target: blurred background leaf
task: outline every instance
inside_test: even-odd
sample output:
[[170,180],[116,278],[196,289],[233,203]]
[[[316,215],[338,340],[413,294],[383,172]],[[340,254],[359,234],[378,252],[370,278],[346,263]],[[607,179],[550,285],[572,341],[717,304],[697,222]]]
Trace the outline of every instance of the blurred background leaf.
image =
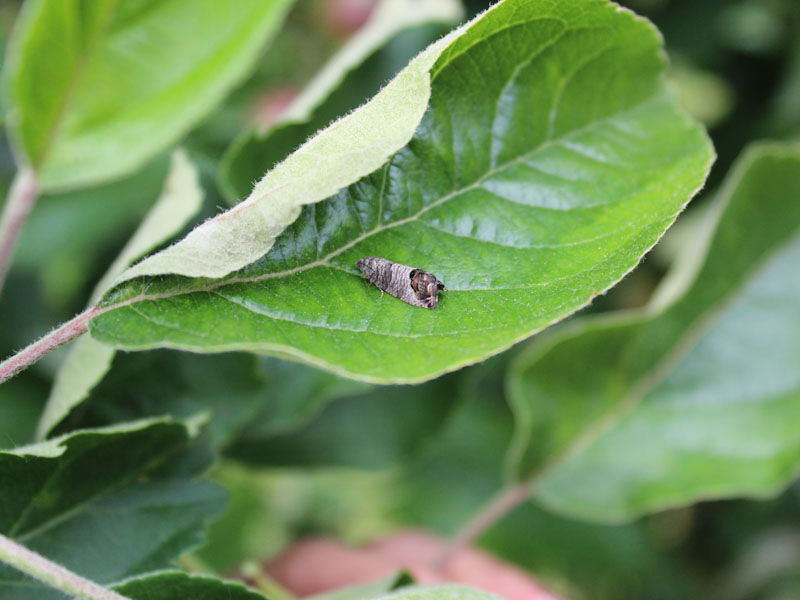
[[88,186],[127,174],[173,143],[203,117],[245,76],[264,44],[280,25],[291,1],[287,0],[242,0],[234,12],[212,0],[157,3],[96,1],[88,4],[74,0],[32,0],[25,3],[5,62],[4,83],[6,116],[21,163],[32,165],[42,189]]
[[754,146],[735,166],[713,212],[708,215],[707,231],[694,239],[693,262],[681,265],[695,276],[686,290],[669,290],[667,300],[659,294],[643,312],[588,319],[563,332],[531,344],[509,374],[509,391],[518,424],[511,459],[518,478],[533,480],[533,497],[555,511],[598,520],[616,520],[701,499],[740,495],[763,497],[777,494],[794,476],[800,464],[800,435],[793,425],[800,415],[800,314],[797,310],[800,279],[796,275],[800,257],[800,205],[791,200],[800,194],[800,149],[795,145]]

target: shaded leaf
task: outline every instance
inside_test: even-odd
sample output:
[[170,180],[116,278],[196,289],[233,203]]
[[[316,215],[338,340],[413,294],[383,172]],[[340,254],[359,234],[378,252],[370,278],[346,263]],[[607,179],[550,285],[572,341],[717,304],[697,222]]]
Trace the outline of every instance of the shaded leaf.
[[291,362],[239,353],[209,356],[169,351],[118,355],[109,374],[92,393],[89,399],[58,427],[59,431],[67,431],[77,428],[96,427],[148,417],[167,415],[184,418],[203,413],[209,414],[208,432],[215,447],[223,448],[236,441],[245,430],[248,436],[267,438],[297,429],[312,420],[326,404],[334,399],[361,393],[370,388],[364,384],[341,379],[331,374]]
[[[90,303],[95,303],[131,263],[144,254],[174,237],[201,208],[203,197],[196,171],[183,151],[176,151],[173,155],[171,168],[160,196],[128,243],[95,288]],[[83,336],[74,342],[65,360],[57,371],[51,392],[37,428],[37,437],[43,438],[78,404],[85,399],[91,390],[102,378],[109,369],[115,353],[114,349],[95,340],[89,336]]]
[[800,464],[800,434],[794,424],[800,416],[800,313],[797,309],[800,292],[800,204],[800,150],[795,146],[768,145],[752,148],[738,163],[719,197],[706,232],[689,251],[697,257],[679,279],[688,282],[682,294],[672,290],[644,311],[585,320],[547,340],[532,345],[510,373],[509,386],[518,424],[511,460],[521,479],[539,472],[533,498],[558,511],[591,519],[614,520],[702,499],[741,495],[763,497],[773,495],[794,477]]
[[[101,429],[79,431],[42,443],[0,452],[0,487],[3,491],[3,502],[0,506],[0,531],[67,568],[98,582],[107,583],[135,574],[167,566],[176,556],[199,542],[202,523],[223,508],[222,490],[211,484],[191,480],[208,465],[208,457],[197,449],[188,451],[189,432],[184,424],[167,420],[150,420]],[[29,600],[62,596],[6,567],[0,566],[0,598],[25,598]]]
[[321,466],[344,465],[365,468],[390,468],[418,454],[443,426],[457,402],[455,387],[456,377],[450,376],[416,386],[377,387],[366,391],[353,390],[347,395],[327,404],[316,418],[303,426],[280,432],[267,420],[263,421],[256,420],[241,431],[236,439],[225,451],[230,458],[253,464],[276,466],[293,466],[306,465]]
[[291,2],[287,0],[242,0],[234,9],[213,0],[185,0],[160,3],[102,0],[88,3],[77,0],[34,0],[25,3],[7,56],[5,75],[7,119],[20,162],[31,164],[43,189],[89,185],[128,173],[174,142],[208,113],[249,70],[267,38],[276,30]]
[[[577,310],[635,266],[703,182],[712,154],[705,134],[676,109],[663,89],[663,58],[657,33],[645,22],[603,1],[554,4],[537,0],[506,0],[484,15],[449,45],[432,70],[433,90],[428,110],[412,141],[379,170],[321,204],[307,207],[266,257],[218,282],[170,277],[137,279],[108,294],[103,304],[109,311],[90,322],[93,337],[128,350],[163,346],[207,352],[236,349],[287,355],[349,376],[377,382],[411,382],[427,379],[490,356]],[[423,311],[380,295],[360,277],[353,263],[365,255],[381,256],[429,270],[448,285],[437,311]],[[377,152],[369,145],[348,146],[342,125],[365,111],[363,107],[309,143],[333,140],[360,156]],[[243,226],[236,237],[273,235],[276,220]],[[275,177],[311,151],[308,144],[265,178],[276,183]],[[217,252],[215,243],[197,245],[198,257]],[[315,170],[302,180],[304,188],[326,176]],[[388,87],[373,100],[386,101]],[[269,206],[289,206],[273,198]]]

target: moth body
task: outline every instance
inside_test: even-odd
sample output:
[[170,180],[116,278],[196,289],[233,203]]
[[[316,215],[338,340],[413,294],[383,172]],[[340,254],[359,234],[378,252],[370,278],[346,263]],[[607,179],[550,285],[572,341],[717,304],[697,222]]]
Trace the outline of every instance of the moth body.
[[434,309],[438,306],[438,292],[445,290],[445,285],[432,274],[424,270],[393,262],[381,257],[365,257],[357,261],[356,265],[368,279],[372,283],[379,289],[411,305],[425,308]]

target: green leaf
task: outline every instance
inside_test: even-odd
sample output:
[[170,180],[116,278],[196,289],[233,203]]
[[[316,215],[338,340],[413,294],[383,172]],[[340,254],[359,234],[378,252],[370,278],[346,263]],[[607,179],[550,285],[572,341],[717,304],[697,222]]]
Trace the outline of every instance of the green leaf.
[[[241,435],[262,439],[297,430],[314,419],[327,403],[338,398],[354,396],[370,389],[369,385],[339,378],[329,373],[291,362],[241,353],[231,353],[210,356],[170,351],[156,352],[116,355],[111,371],[92,392],[90,398],[59,425],[56,431],[68,431],[78,428],[96,427],[144,418],[166,415],[185,419],[204,412],[209,415],[208,430],[213,447],[223,448],[237,441]],[[143,372],[159,375],[142,377]]]
[[532,344],[509,374],[509,389],[518,425],[511,459],[520,478],[535,476],[534,499],[557,511],[595,520],[618,520],[646,512],[705,499],[738,495],[765,497],[773,495],[795,477],[800,461],[800,433],[794,425],[800,417],[800,280],[797,276],[800,248],[800,146],[766,145],[753,148],[742,157],[720,194],[706,230],[687,251],[696,257],[679,279],[688,282],[680,294],[674,289],[643,311],[584,320],[545,341]]
[[[236,349],[285,355],[353,377],[378,382],[416,382],[493,355],[577,310],[621,278],[660,237],[705,178],[713,152],[703,131],[676,108],[663,88],[663,55],[658,34],[648,23],[602,0],[556,3],[533,0],[507,0],[486,13],[449,44],[431,70],[432,90],[428,110],[409,145],[395,153],[383,167],[322,203],[307,207],[264,258],[219,281],[176,277],[144,278],[129,282],[105,297],[106,312],[89,323],[94,338],[128,350],[167,346],[208,353]],[[370,103],[323,132],[270,173],[253,194],[274,188],[268,209],[281,209],[286,220],[268,214],[235,230],[235,238],[269,238],[295,217],[294,201],[282,199],[293,189],[311,203],[319,190],[337,188],[346,177],[329,178],[320,159],[367,164],[353,157],[384,155],[348,129],[369,110],[371,117],[362,135],[391,121],[410,96],[390,84]],[[431,311],[410,307],[367,285],[353,263],[371,254],[433,271],[447,286],[439,309]],[[227,235],[209,242],[203,225],[181,243],[134,266],[131,275],[176,270],[169,252],[189,242],[206,269],[210,260],[227,270],[238,243]],[[392,82],[405,81],[411,68],[421,82],[427,81],[420,61],[432,59],[430,48]],[[290,166],[302,161],[313,164],[301,180],[292,180]],[[250,200],[217,219],[251,209]],[[256,258],[261,251],[241,254],[242,263]],[[193,275],[194,267],[179,266],[180,272]]]
[[222,580],[215,577],[191,575],[181,572],[161,572],[133,578],[114,587],[115,591],[132,600],[222,600],[266,600],[265,596],[255,591],[249,589],[240,583]]
[[153,3],[134,0],[99,0],[87,3],[80,0],[30,0],[25,4],[9,51],[5,74],[5,101],[9,131],[17,149],[18,161],[31,164],[43,189],[85,186],[124,175],[167,147],[202,119],[249,70],[267,40],[280,24],[291,2],[287,0],[241,0],[235,10],[214,0],[185,0]]
[[277,126],[265,132],[250,130],[239,136],[225,154],[220,166],[219,183],[229,202],[234,203],[247,196],[254,183],[312,135],[342,115],[352,110],[379,91],[379,86],[392,77],[416,54],[447,31],[445,23],[450,24],[462,13],[460,3],[455,0],[440,0],[436,2],[421,2],[417,0],[383,0],[375,8],[367,24],[359,30],[323,68],[290,106]]
[[[90,303],[95,303],[134,260],[178,234],[186,224],[202,207],[203,193],[198,180],[198,174],[183,151],[177,151],[173,154],[171,168],[160,196],[128,243],[95,288]],[[69,353],[56,374],[52,389],[37,429],[37,436],[42,439],[76,406],[87,397],[92,388],[100,381],[110,367],[115,353],[114,349],[95,340],[89,336],[83,336],[72,345]]]
[[392,468],[418,454],[443,427],[457,402],[455,390],[456,376],[449,376],[417,386],[397,386],[376,388],[338,398],[326,406],[316,418],[303,426],[277,433],[271,423],[258,419],[239,433],[235,441],[226,448],[226,455],[234,459],[253,464],[273,466],[351,466],[363,468]]
[[[168,420],[149,420],[101,429],[79,431],[42,443],[0,452],[0,487],[3,491],[3,502],[0,506],[0,531],[52,560],[88,578],[104,583],[169,565],[176,556],[199,542],[202,523],[222,509],[223,495],[219,487],[190,479],[208,464],[208,458],[197,451],[187,452],[191,434],[184,424]],[[26,599],[61,597],[9,568],[0,566],[0,598],[17,598],[21,589]]]

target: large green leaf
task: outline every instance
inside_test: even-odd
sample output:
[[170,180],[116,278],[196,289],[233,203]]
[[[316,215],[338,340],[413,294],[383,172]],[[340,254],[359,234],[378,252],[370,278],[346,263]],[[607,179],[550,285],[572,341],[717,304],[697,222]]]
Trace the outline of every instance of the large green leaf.
[[[111,292],[102,303],[107,312],[90,322],[93,337],[126,350],[163,346],[209,352],[237,349],[285,354],[354,377],[383,382],[407,382],[427,379],[494,354],[582,307],[632,269],[665,230],[703,181],[713,154],[704,133],[673,105],[662,84],[663,57],[658,34],[648,23],[604,1],[550,3],[539,0],[506,0],[477,20],[448,46],[433,67],[430,105],[411,142],[375,172],[318,205],[308,206],[265,257],[219,281],[166,277],[136,279]],[[432,270],[448,287],[438,311],[418,310],[367,286],[353,264],[364,255],[377,255]],[[200,228],[173,249],[193,238],[194,264],[217,263],[217,242],[202,244],[204,233]],[[130,275],[157,272],[176,257],[161,253],[133,267]],[[286,176],[287,163],[317,160],[311,151],[316,138],[274,170]],[[356,139],[339,138],[336,142],[358,156],[371,151]],[[259,236],[264,232],[244,226],[238,237]],[[327,145],[339,132],[336,125],[324,132]],[[312,178],[326,175],[312,170],[306,183],[324,187]],[[375,115],[381,105],[367,104]]]
[[[76,572],[102,583],[166,566],[179,554],[199,542],[203,522],[222,509],[223,493],[215,485],[191,480],[208,462],[207,456],[198,450],[188,451],[190,433],[185,425],[171,420],[150,420],[101,429],[78,431],[50,441],[0,452],[0,485],[3,501],[0,505],[0,532]],[[32,599],[62,597],[6,567],[0,566],[0,599]]]
[[150,0],[27,0],[5,66],[5,105],[10,130],[21,162],[31,163],[40,185],[46,189],[88,185],[128,173],[171,144],[209,112],[247,72],[270,35],[276,30],[291,2],[287,0],[243,0],[232,6],[212,0],[172,0],[166,3]]
[[719,198],[704,235],[687,249],[695,258],[681,278],[689,289],[670,286],[671,304],[662,295],[644,312],[588,319],[554,337],[531,346],[510,373],[509,386],[518,424],[512,456],[519,478],[535,477],[534,498],[558,511],[593,519],[619,519],[700,499],[740,495],[762,497],[774,494],[794,477],[800,464],[800,381],[800,276],[800,203],[800,147],[770,145],[753,148],[740,160]]

